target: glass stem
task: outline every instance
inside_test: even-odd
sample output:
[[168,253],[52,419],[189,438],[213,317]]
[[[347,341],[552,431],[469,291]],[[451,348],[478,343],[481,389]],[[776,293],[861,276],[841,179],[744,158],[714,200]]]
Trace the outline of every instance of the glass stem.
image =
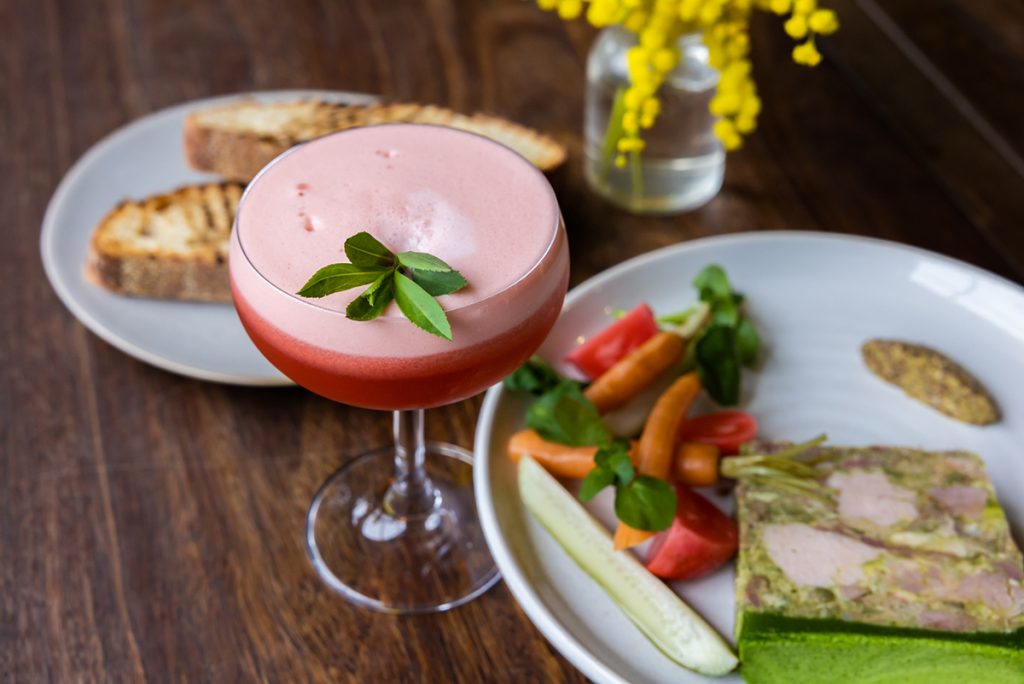
[[426,514],[437,508],[440,503],[440,494],[427,475],[425,467],[426,449],[424,431],[424,410],[419,409],[407,411],[393,411],[393,433],[395,444],[395,477],[383,498],[384,509],[391,515],[402,516]]

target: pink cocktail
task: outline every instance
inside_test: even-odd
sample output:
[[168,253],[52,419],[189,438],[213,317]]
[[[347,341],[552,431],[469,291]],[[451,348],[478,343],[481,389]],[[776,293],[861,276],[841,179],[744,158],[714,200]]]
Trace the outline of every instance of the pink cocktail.
[[[452,403],[481,392],[516,368],[539,346],[558,316],[568,281],[568,251],[555,196],[543,175],[514,152],[477,135],[434,126],[393,125],[359,128],[318,139],[277,158],[250,184],[239,208],[230,254],[232,291],[242,323],[262,353],[294,382],[333,400],[361,407],[394,410],[396,446],[367,454],[349,462],[324,485],[310,510],[307,529],[310,554],[318,571],[331,586],[356,603],[391,612],[420,612],[452,607],[482,592],[497,578],[481,535],[466,471],[470,454],[454,446],[423,443],[422,409]],[[438,299],[452,326],[452,341],[414,327],[393,305],[374,321],[350,321],[343,312],[359,289],[308,300],[295,294],[319,267],[345,261],[344,240],[366,230],[392,250],[426,252],[441,258],[468,279],[468,287]]]

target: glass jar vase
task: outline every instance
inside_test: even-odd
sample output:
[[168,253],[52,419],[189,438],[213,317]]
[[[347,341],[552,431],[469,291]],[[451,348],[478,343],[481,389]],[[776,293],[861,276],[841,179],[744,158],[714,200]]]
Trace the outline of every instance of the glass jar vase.
[[679,40],[680,58],[676,67],[666,78],[658,94],[661,104],[661,111],[653,127],[641,132],[646,144],[636,163],[632,160],[622,169],[615,165],[614,141],[607,140],[610,121],[617,95],[629,87],[626,54],[637,41],[636,35],[616,25],[602,30],[592,46],[587,63],[584,126],[585,176],[594,190],[615,204],[636,213],[653,214],[679,213],[699,207],[715,196],[722,186],[726,153],[713,131],[715,118],[708,109],[720,75],[709,63],[707,50],[699,34],[684,35]]

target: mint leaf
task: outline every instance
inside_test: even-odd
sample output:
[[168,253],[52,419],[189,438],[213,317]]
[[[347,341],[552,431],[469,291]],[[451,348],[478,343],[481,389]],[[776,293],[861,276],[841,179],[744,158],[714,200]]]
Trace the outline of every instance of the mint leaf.
[[396,272],[394,278],[395,299],[402,313],[411,321],[425,331],[451,341],[452,335],[450,324],[444,311],[435,299],[424,289],[402,273]]
[[539,396],[556,387],[563,381],[556,371],[539,356],[534,356],[503,380],[505,388],[511,391],[526,392]]
[[600,445],[609,442],[610,434],[595,406],[583,394],[578,383],[563,380],[560,384],[546,393],[529,407],[526,418],[527,426],[536,430],[544,439],[573,446]]
[[620,521],[633,528],[655,532],[666,529],[672,524],[676,510],[676,491],[667,481],[648,476],[640,476],[617,489],[614,505],[616,515]]
[[702,334],[696,344],[695,359],[702,386],[715,401],[724,406],[736,405],[739,401],[741,373],[739,354],[737,350],[734,328],[712,323]]
[[446,262],[428,253],[410,251],[398,253],[396,256],[398,262],[402,267],[413,270],[428,271],[448,272],[453,270]]
[[339,263],[326,266],[318,270],[300,290],[297,294],[303,297],[312,298],[320,298],[341,291],[368,284],[374,281],[389,269],[382,266],[362,266],[346,263]]
[[367,232],[363,231],[354,235],[346,240],[344,247],[345,253],[351,263],[360,266],[390,266],[394,264],[395,256],[392,252],[375,238]]
[[749,365],[755,362],[759,353],[761,343],[759,335],[754,325],[749,319],[744,317],[739,323],[735,332],[735,342],[740,361],[744,365]]
[[439,296],[453,293],[463,288],[468,284],[465,278],[457,271],[440,271],[418,270],[413,269],[409,274],[413,280],[432,296]]
[[613,484],[615,477],[614,473],[608,469],[600,467],[595,467],[583,480],[578,496],[580,500],[587,502],[594,498],[601,490]]
[[724,269],[715,263],[703,268],[694,279],[693,284],[698,290],[700,299],[711,304],[716,300],[730,298],[732,293],[731,285]]
[[371,284],[368,288],[349,304],[346,310],[346,315],[349,319],[361,321],[371,320],[381,315],[394,298],[394,288],[393,273],[388,271]]

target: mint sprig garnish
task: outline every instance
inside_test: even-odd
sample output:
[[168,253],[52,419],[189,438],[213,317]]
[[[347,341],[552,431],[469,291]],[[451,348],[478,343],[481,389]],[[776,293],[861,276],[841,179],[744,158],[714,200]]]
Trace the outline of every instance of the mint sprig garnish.
[[451,327],[446,314],[435,298],[458,291],[468,285],[465,278],[441,259],[428,253],[408,251],[396,254],[367,232],[363,231],[347,239],[343,248],[350,262],[333,264],[320,268],[296,294],[308,298],[318,298],[364,285],[370,285],[346,307],[346,316],[351,320],[368,321],[381,315],[392,301],[396,302],[403,315],[424,331],[452,341]]

